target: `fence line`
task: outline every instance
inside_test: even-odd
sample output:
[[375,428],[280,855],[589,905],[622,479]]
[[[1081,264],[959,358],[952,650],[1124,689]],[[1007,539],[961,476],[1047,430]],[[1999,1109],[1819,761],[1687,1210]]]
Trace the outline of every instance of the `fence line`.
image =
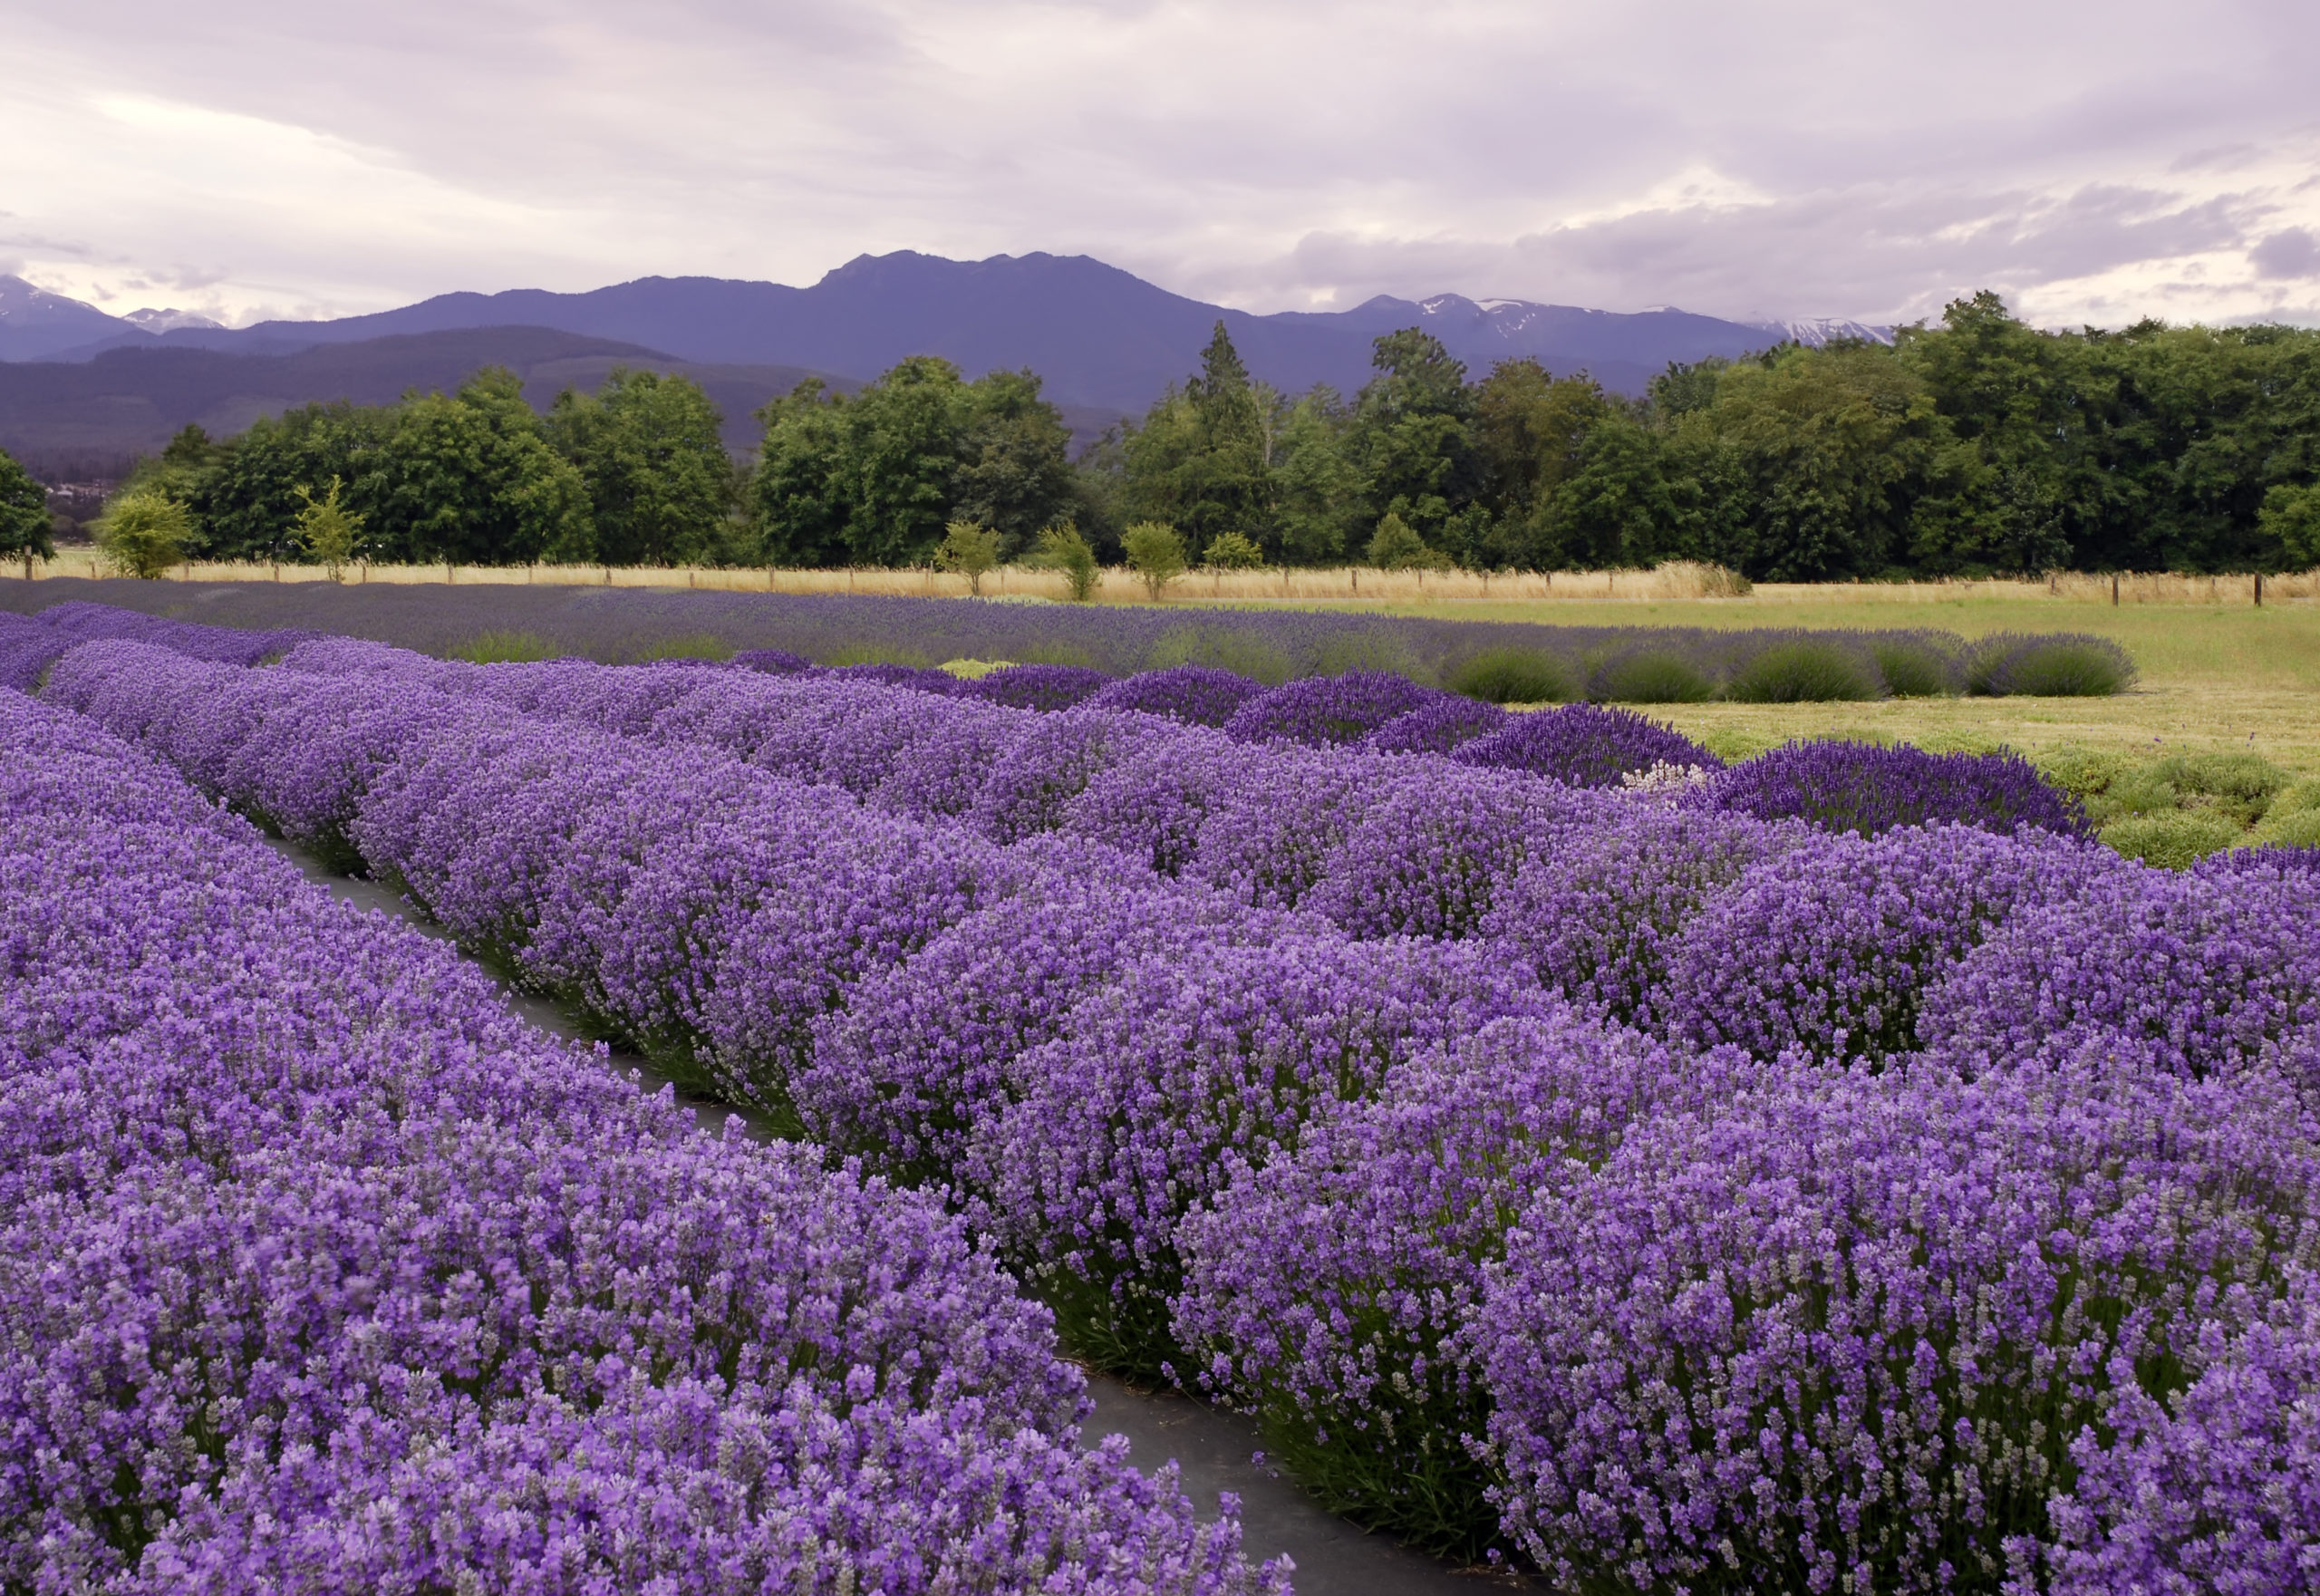
[[[1813,584],[1760,583],[1743,595],[1717,567],[1676,563],[1647,570],[1539,573],[1418,572],[1347,567],[1188,573],[1167,585],[1168,601],[1255,604],[1357,603],[1402,606],[1707,601],[1743,606],[1851,603],[1920,604],[1996,598],[2092,605],[2203,605],[2246,607],[2320,602],[2320,569],[2294,574],[2210,576],[2172,573],[2054,573],[2044,577]],[[356,563],[344,570],[347,584],[522,585],[801,593],[853,593],[918,596],[965,596],[970,585],[965,576],[923,568],[835,568],[388,566]],[[165,580],[300,583],[327,580],[324,568],[314,565],[197,561],[173,568]],[[1013,565],[982,576],[985,597],[1062,599],[1067,592],[1060,575]],[[53,561],[28,566],[34,579],[112,575],[93,549],[67,548]],[[1096,601],[1111,604],[1146,603],[1146,588],[1131,572],[1107,570]]]

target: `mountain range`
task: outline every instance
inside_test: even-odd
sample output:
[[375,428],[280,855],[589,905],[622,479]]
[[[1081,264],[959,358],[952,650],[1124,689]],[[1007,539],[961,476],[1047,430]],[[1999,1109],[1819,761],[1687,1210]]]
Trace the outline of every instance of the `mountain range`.
[[708,277],[650,277],[583,293],[451,293],[372,315],[227,328],[186,312],[145,310],[122,317],[0,276],[0,448],[98,447],[105,437],[133,451],[155,447],[154,430],[198,420],[214,431],[234,431],[256,415],[318,398],[380,401],[410,386],[445,386],[486,363],[515,363],[532,385],[592,382],[618,361],[696,374],[747,434],[747,411],[810,372],[851,387],[916,353],[945,356],[972,377],[994,369],[1030,367],[1084,437],[1116,415],[1138,413],[1169,384],[1193,372],[1215,323],[1224,323],[1252,374],[1291,392],[1325,382],[1348,395],[1369,377],[1372,340],[1397,328],[1423,326],[1478,374],[1500,360],[1531,355],[1560,374],[1583,369],[1610,389],[1636,394],[1669,362],[1744,354],[1789,338],[1817,343],[1838,336],[1888,337],[1887,332],[1847,322],[1740,323],[1667,308],[1621,314],[1507,299],[1376,297],[1348,311],[1254,314],[1183,297],[1092,258],[1037,253],[968,263],[903,251],[852,260],[809,287]]

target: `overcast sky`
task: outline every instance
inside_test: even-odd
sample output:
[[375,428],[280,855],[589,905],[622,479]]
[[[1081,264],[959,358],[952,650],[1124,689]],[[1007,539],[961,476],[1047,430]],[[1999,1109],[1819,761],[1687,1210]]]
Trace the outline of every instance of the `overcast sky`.
[[1256,310],[1346,307],[1377,293],[1520,297],[1627,311],[1666,303],[1719,314],[1911,320],[1985,285],[2043,324],[2320,316],[2320,3],[2295,0],[1598,3],[1089,0],[1044,5],[1009,0],[398,0],[398,4],[0,0],[0,268],[116,311],[174,305],[233,321],[376,310],[451,289],[588,288],[640,276],[701,274],[805,284],[856,255],[909,247],[962,258],[1042,250],[1095,255],[1181,293]]

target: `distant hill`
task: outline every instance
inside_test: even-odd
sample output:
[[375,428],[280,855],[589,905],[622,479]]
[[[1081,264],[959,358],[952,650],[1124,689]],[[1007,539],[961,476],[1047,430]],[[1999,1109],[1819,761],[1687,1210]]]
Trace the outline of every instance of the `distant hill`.
[[1034,254],[966,263],[901,251],[856,258],[807,288],[717,278],[647,278],[584,293],[449,294],[389,312],[325,322],[268,322],[240,330],[186,325],[154,333],[66,301],[9,312],[8,279],[0,279],[0,360],[92,358],[125,346],[273,354],[395,337],[520,325],[617,342],[701,364],[807,368],[866,381],[910,353],[942,354],[974,377],[993,369],[1029,367],[1045,378],[1049,398],[1064,404],[1134,413],[1194,370],[1214,323],[1223,319],[1253,373],[1291,392],[1325,382],[1348,393],[1368,378],[1371,340],[1399,326],[1424,325],[1479,375],[1498,360],[1529,354],[1560,373],[1584,368],[1610,389],[1637,393],[1668,362],[1743,354],[1795,334],[1817,343],[1852,323],[1744,324],[1669,309],[1619,314],[1512,300],[1474,301],[1453,295],[1416,301],[1380,296],[1346,312],[1252,314],[1184,298],[1089,257]]
[[[410,389],[449,391],[484,365],[506,365],[525,378],[527,398],[543,410],[565,386],[592,390],[618,364],[684,373],[701,383],[723,411],[728,446],[751,447],[759,432],[750,412],[814,372],[795,366],[706,363],[682,361],[636,344],[541,327],[494,326],[319,343],[293,353],[239,353],[145,339],[141,344],[112,348],[84,361],[0,363],[0,445],[43,476],[115,475],[128,458],[156,451],[181,427],[196,422],[219,437],[242,430],[258,417],[312,401],[344,399],[362,405],[390,402]],[[1097,430],[1112,418],[1107,414],[1082,420]],[[850,390],[856,382],[833,376],[833,385]]]

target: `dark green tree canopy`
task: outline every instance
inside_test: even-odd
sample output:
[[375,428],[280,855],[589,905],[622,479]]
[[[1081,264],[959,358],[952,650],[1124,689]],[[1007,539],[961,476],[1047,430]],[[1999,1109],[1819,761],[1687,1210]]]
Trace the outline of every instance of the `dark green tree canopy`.
[[948,361],[914,355],[849,398],[812,380],[759,412],[767,428],[749,503],[765,559],[774,564],[919,565],[933,559],[950,521],[962,519],[999,528],[1010,557],[1063,513],[1073,496],[1067,432],[1056,410],[1039,397],[1039,379],[1028,372],[993,372],[970,384]]
[[[991,529],[1006,559],[1022,558],[1066,522],[1107,562],[1135,523],[1174,527],[1195,565],[1228,533],[1284,565],[1364,558],[1387,517],[1424,547],[1416,559],[1544,569],[1712,560],[1761,580],[2122,568],[2211,571],[2301,568],[2320,551],[2320,331],[2273,325],[2040,332],[1982,292],[1882,344],[1851,342],[1670,366],[1635,401],[1605,392],[1588,374],[1508,360],[1477,382],[1422,327],[1377,339],[1371,380],[1348,402],[1325,388],[1289,401],[1252,375],[1221,323],[1186,380],[1072,458],[1068,432],[1032,372],[995,372],[969,383],[947,361],[916,355],[853,394],[811,381],[761,410],[762,445],[745,478],[726,457],[708,395],[685,378],[616,371],[594,394],[565,393],[542,420],[506,371],[392,406],[306,405],[220,440],[190,427],[134,472],[129,487],[183,510],[187,547],[226,558],[308,558],[299,517],[337,479],[363,556],[392,560],[920,564],[933,558],[951,522]],[[0,538],[47,537],[30,489],[0,470]]]
[[702,388],[684,377],[615,366],[594,395],[567,388],[558,396],[546,421],[546,434],[585,485],[593,537],[589,556],[606,564],[633,566],[705,562],[718,554],[736,491],[732,468],[720,440],[721,416]]
[[0,557],[21,559],[35,556],[44,558],[53,557],[52,525],[45,489],[6,451],[0,450]]

